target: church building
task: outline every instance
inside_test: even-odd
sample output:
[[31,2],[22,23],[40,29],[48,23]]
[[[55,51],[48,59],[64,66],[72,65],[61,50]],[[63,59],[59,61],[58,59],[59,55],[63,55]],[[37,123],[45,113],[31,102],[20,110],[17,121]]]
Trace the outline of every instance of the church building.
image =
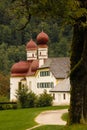
[[[16,90],[20,89],[19,87],[22,85],[27,86],[29,90],[33,92],[38,95],[44,92],[44,90],[47,90],[47,92],[53,95],[54,99],[54,105],[64,104],[69,104],[70,96],[69,92],[70,90],[70,84],[68,83],[65,87],[65,92],[64,89],[64,82],[62,87],[61,85],[61,92],[59,88],[58,90],[58,85],[64,81],[66,78],[66,82],[70,82],[69,81],[67,78],[69,73],[70,65],[70,61],[68,57],[50,58],[48,56],[48,44],[47,44],[49,39],[48,35],[44,32],[42,30],[42,32],[38,34],[36,38],[37,44],[31,39],[26,45],[26,52],[27,60],[25,61],[19,61],[19,62],[14,64],[11,69],[10,86],[10,101],[16,101]],[[60,99],[59,100],[57,94],[60,94],[60,98],[62,99],[66,102],[60,102]],[[62,88],[63,86],[63,90],[62,92]],[[68,90],[67,88],[68,86]]]

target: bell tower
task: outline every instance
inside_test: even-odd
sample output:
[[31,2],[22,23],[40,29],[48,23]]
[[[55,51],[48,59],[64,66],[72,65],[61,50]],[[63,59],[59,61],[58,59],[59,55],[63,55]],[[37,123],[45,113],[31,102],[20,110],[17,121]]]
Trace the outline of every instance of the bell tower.
[[47,43],[49,39],[48,35],[42,31],[42,32],[37,35],[37,39],[38,49],[38,55],[39,63],[39,67],[44,64],[45,59],[49,58],[48,57],[48,47]]
[[31,39],[27,44],[26,46],[27,56],[27,60],[36,60],[37,58],[37,46],[35,42]]

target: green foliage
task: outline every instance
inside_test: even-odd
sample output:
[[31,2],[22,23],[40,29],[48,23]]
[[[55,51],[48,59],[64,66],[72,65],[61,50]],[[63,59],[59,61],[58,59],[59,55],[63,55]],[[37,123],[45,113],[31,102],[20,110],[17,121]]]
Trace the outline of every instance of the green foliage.
[[49,94],[48,94],[46,90],[41,94],[40,95],[37,100],[36,103],[37,108],[38,107],[42,107],[51,106],[52,105],[53,97]]
[[23,85],[21,85],[19,90],[17,90],[16,95],[17,98],[19,103],[20,103],[21,107],[24,108],[30,108],[35,106],[35,102],[37,98],[35,94],[31,91],[28,90],[27,86]]
[[26,55],[25,50],[25,46],[24,45],[18,46],[8,46],[4,43],[0,45],[0,61],[3,61],[1,62],[0,63],[0,71],[4,74],[6,75],[10,73],[11,66],[14,65],[12,64],[21,60],[25,60]]
[[[57,14],[57,11],[59,12],[59,11],[62,12],[62,16],[64,12],[65,12],[63,6],[65,6],[66,1],[61,0],[61,1],[52,1],[54,0],[48,1],[49,0],[42,1],[44,0],[39,1],[35,0],[31,1],[25,0],[27,1],[19,0],[15,0],[14,2],[3,0],[4,1],[0,1],[0,61],[2,61],[2,63],[0,63],[0,72],[1,70],[4,74],[8,74],[12,65],[20,60],[25,60],[26,58],[26,52],[25,48],[26,42],[28,42],[31,38],[32,37],[36,42],[36,37],[38,33],[42,31],[42,30],[48,34],[49,38],[49,44],[48,42],[49,48],[49,57],[65,56],[69,56],[70,47],[71,43],[72,33],[72,29],[69,25],[67,26],[64,24],[63,28],[61,22],[62,24],[63,20],[62,17],[57,17],[59,13]],[[26,23],[28,23],[27,26],[26,25],[25,27]],[[51,15],[52,12],[52,17],[50,17]],[[58,7],[56,11],[56,7]],[[61,8],[60,7],[59,5],[61,5]],[[52,10],[49,9],[53,8],[52,9]],[[30,18],[28,17],[29,15],[30,17]],[[46,18],[43,17],[47,16],[46,17]],[[44,9],[44,14],[43,12]],[[43,10],[42,8],[43,6]],[[63,43],[64,41],[64,45]]]
[[1,73],[0,74],[0,93],[1,99],[0,100],[3,100],[1,101],[5,100],[5,97],[7,101],[7,97],[9,100],[9,90],[10,92],[9,83],[9,76],[6,76]]
[[51,106],[52,104],[53,98],[49,93],[48,95],[46,91],[43,91],[45,92],[37,96],[36,95],[36,94],[31,91],[28,90],[27,86],[23,85],[21,85],[19,90],[17,90],[16,95],[18,101],[20,105],[20,107],[25,108],[38,107],[42,107]]
[[0,102],[8,102],[9,101],[8,97],[2,95],[2,97],[0,94]]
[[8,110],[13,109],[17,109],[17,104],[14,103],[14,104],[10,102],[8,103],[9,102],[5,103],[3,101],[3,104],[0,103],[0,110]]

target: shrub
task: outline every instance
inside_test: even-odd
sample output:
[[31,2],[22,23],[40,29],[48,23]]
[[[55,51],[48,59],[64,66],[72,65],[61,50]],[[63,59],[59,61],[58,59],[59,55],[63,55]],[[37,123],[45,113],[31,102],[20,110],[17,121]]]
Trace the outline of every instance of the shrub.
[[34,107],[35,106],[35,102],[37,98],[35,94],[31,91],[28,91],[28,90],[27,86],[22,86],[24,87],[20,87],[22,88],[18,90],[17,91],[16,95],[17,94],[16,98],[17,97],[19,103],[22,108],[27,108]]
[[27,103],[28,107],[34,107],[35,105],[36,99],[37,101],[37,96],[35,94],[35,92],[34,94],[31,90],[28,94],[28,96]]
[[36,102],[36,104],[37,107],[42,107],[51,106],[52,105],[53,97],[52,98],[51,94],[47,94],[47,93],[46,89],[42,94],[41,93]]
[[24,108],[26,107],[26,102],[28,98],[28,88],[26,86],[22,86],[20,90],[19,88],[16,92],[16,96],[19,102],[21,107]]
[[0,102],[0,110],[6,110],[13,109],[17,109],[17,103],[15,102]]

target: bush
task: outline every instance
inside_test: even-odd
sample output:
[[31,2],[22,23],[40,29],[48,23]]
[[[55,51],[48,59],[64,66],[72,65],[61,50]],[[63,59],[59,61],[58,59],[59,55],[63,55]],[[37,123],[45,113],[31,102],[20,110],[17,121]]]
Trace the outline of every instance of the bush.
[[27,108],[36,107],[40,107],[51,106],[52,105],[53,97],[52,98],[51,94],[47,94],[47,91],[46,90],[41,94],[39,96],[35,96],[37,95],[31,91],[28,90],[27,86],[21,86],[21,89],[17,90],[17,94],[16,92],[17,96],[16,95],[19,104],[21,108]]
[[36,104],[37,107],[42,107],[51,106],[52,105],[53,97],[52,98],[51,94],[47,94],[47,93],[46,89],[42,94],[41,93],[36,102]]
[[35,105],[36,99],[37,101],[37,96],[35,94],[35,92],[34,94],[31,90],[28,94],[28,96],[27,103],[28,107],[34,107]]
[[28,91],[28,90],[27,86],[23,86],[21,89],[17,90],[17,94],[16,92],[17,96],[16,95],[17,98],[19,103],[22,108],[28,108],[36,106],[35,105],[35,101],[37,100],[37,96],[31,91]]
[[28,88],[24,86],[24,88],[22,85],[21,89],[17,90],[16,95],[17,98],[21,107],[24,108],[26,107],[26,102],[28,98]]
[[6,110],[13,109],[17,109],[17,103],[15,102],[0,102],[0,110]]

